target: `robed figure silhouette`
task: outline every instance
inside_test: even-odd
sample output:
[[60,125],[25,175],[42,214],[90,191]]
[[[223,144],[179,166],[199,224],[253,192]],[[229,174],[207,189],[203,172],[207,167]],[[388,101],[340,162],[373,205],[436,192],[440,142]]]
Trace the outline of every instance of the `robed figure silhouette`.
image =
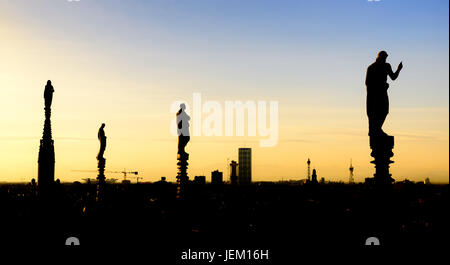
[[177,112],[176,117],[177,126],[178,142],[178,154],[186,154],[185,149],[185,147],[190,140],[189,128],[189,124],[190,118],[185,111],[186,107],[184,103],[180,105],[180,110]]
[[45,108],[48,109],[51,107],[52,99],[54,91],[54,89],[52,85],[50,80],[48,80],[46,85],[45,87],[44,94],[45,104]]
[[386,62],[388,55],[385,51],[380,51],[377,56],[376,61],[367,68],[366,78],[365,82],[367,90],[367,95],[366,108],[369,121],[369,136],[385,136],[387,135],[382,129],[383,124],[389,111],[389,102],[387,90],[390,86],[387,82],[387,75],[393,80],[396,80],[403,66],[401,61],[395,73],[393,72],[390,64]]
[[103,155],[105,151],[106,147],[106,138],[104,130],[105,124],[106,123],[102,123],[101,127],[99,128],[98,135],[98,139],[100,142],[100,147],[99,152],[97,156],[97,159],[103,159]]
[[106,123],[102,123],[101,127],[99,128],[98,135],[98,139],[100,143],[100,147],[99,152],[97,156],[99,173],[97,179],[98,180],[97,184],[97,188],[96,201],[100,203],[104,202],[105,186],[105,178],[104,174],[106,162],[106,160],[103,156],[106,148],[106,137],[104,129]]

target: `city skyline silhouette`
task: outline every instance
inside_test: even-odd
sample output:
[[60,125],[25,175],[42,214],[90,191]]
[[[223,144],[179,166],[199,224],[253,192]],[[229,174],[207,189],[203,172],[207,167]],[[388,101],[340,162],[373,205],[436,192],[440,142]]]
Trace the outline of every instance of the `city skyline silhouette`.
[[[4,99],[0,107],[0,191],[1,249],[14,248],[26,254],[29,248],[59,253],[66,251],[92,253],[103,260],[107,258],[145,256],[143,260],[153,264],[300,264],[316,250],[315,263],[324,257],[347,260],[367,251],[369,260],[380,250],[391,249],[404,259],[417,247],[419,255],[434,256],[439,248],[448,247],[449,123],[449,1],[337,1],[331,0],[273,1],[269,0],[107,1],[0,1],[0,27],[5,41],[1,43],[0,85]],[[338,256],[329,251],[340,250]]]

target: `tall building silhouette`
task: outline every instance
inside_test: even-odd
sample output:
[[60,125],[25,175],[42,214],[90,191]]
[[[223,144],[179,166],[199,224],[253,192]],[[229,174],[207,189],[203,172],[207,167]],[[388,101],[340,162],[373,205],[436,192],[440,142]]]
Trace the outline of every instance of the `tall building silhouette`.
[[211,183],[214,184],[222,184],[223,182],[223,172],[218,171],[220,170],[216,170],[211,172]]
[[239,148],[239,168],[238,183],[241,184],[247,184],[251,183],[252,172],[251,161],[251,148]]
[[204,176],[195,176],[194,181],[195,184],[205,184],[206,182],[206,177]]

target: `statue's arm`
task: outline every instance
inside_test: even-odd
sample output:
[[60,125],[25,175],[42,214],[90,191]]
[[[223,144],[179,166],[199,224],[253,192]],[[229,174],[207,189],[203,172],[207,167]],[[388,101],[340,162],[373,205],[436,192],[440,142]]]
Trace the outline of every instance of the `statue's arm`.
[[387,64],[388,72],[389,77],[393,80],[396,80],[399,74],[401,69],[402,69],[402,63],[400,63],[395,73],[393,72],[390,64]]

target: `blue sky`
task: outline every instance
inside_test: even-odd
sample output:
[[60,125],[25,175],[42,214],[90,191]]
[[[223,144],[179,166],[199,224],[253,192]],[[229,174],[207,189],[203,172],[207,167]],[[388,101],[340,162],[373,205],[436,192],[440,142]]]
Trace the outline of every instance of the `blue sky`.
[[[43,39],[72,43],[86,49],[86,54],[94,53],[107,58],[113,57],[117,63],[129,66],[130,71],[143,75],[148,68],[169,68],[175,74],[188,74],[192,77],[230,80],[237,79],[241,82],[254,83],[255,77],[269,83],[290,82],[301,82],[307,85],[316,84],[326,70],[329,79],[342,87],[339,92],[349,93],[341,100],[357,100],[348,89],[353,80],[360,81],[366,64],[373,60],[377,51],[381,49],[387,50],[395,67],[399,60],[404,60],[405,68],[420,71],[424,81],[421,85],[433,84],[437,81],[448,82],[448,45],[448,1],[390,1],[370,2],[362,0],[332,1],[169,1],[120,1],[82,0],[78,3],[61,0],[46,1],[2,1],[6,17],[20,24],[27,24],[28,33]],[[398,104],[434,105],[447,106],[448,91],[431,87],[426,90],[422,87],[410,87],[418,95]],[[322,89],[334,96],[332,85],[324,84]],[[286,93],[298,94],[286,85]],[[255,89],[249,89],[250,93],[260,93]],[[227,89],[234,91],[232,85]]]

